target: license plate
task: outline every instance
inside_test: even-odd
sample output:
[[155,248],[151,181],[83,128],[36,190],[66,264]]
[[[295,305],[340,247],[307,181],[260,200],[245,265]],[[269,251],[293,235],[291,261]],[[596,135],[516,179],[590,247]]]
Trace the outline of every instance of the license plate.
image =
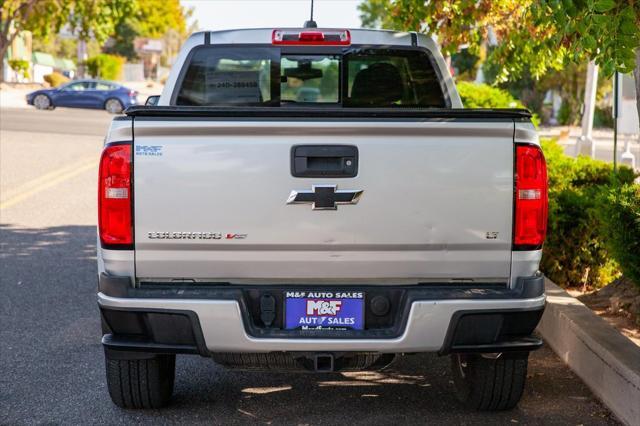
[[360,292],[354,292],[298,291],[287,291],[285,295],[285,329],[350,330],[364,330],[364,294]]

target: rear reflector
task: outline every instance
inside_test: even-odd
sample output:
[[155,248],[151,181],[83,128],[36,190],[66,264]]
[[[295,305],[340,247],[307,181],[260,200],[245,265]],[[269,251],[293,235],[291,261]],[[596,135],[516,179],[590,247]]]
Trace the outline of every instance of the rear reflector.
[[272,44],[277,45],[351,45],[351,38],[349,30],[316,30],[300,31],[274,30],[272,34]]
[[111,199],[124,199],[128,198],[128,189],[126,188],[107,188],[106,191],[105,197]]
[[131,144],[118,144],[105,147],[101,156],[99,172],[98,206],[99,216],[98,221],[100,238],[102,245],[108,248],[129,248],[133,242],[131,206]]
[[514,235],[513,240],[514,250],[530,250],[539,249],[543,243],[546,235],[548,207],[548,189],[546,163],[540,147],[533,145],[516,145],[515,190]]

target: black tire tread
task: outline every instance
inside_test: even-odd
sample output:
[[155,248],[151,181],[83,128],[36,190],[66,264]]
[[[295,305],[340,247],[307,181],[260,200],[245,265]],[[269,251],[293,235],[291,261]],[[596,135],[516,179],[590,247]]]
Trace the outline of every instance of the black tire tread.
[[462,377],[459,373],[458,360],[455,355],[452,359],[452,366],[458,399],[470,408],[482,411],[493,411],[513,409],[521,399],[524,389],[526,378],[528,362],[528,355],[508,356],[504,355],[494,359],[487,358],[477,355],[467,355],[463,358],[467,364],[466,376]]
[[167,405],[172,395],[175,375],[175,355],[161,355],[148,359],[111,359],[106,356],[106,372],[108,389],[112,400],[116,405],[122,408],[143,409],[156,409]]
[[103,108],[105,110],[107,110],[107,104],[110,100],[114,100],[118,102],[119,103],[121,108],[121,112],[124,111],[125,107],[121,101],[117,98],[113,97],[112,98],[108,98],[104,103]]

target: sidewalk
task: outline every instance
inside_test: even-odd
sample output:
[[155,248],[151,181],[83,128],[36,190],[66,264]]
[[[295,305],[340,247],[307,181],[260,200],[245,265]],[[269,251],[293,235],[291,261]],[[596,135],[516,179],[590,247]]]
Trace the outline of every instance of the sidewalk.
[[18,85],[20,86],[2,83],[0,86],[0,108],[25,108],[30,107],[26,102],[26,94],[44,87],[44,85],[36,84],[30,84]]
[[[581,134],[581,128],[576,126],[554,126],[552,127],[542,126],[538,129],[540,138],[557,138],[559,143],[565,148],[565,154],[571,156],[575,156],[575,151],[576,143]],[[595,158],[601,160],[609,162],[613,162],[613,130],[606,128],[594,129],[592,134],[595,143],[596,151]],[[618,162],[620,162],[620,157],[624,151],[625,147],[625,141],[628,139],[630,143],[630,152],[635,156],[636,170],[640,171],[640,134],[637,133],[633,135],[618,135],[618,144],[617,148],[618,158]]]
[[546,280],[547,305],[538,329],[545,340],[558,355],[625,424],[637,425],[640,418],[640,347],[624,336],[583,304],[550,281]]

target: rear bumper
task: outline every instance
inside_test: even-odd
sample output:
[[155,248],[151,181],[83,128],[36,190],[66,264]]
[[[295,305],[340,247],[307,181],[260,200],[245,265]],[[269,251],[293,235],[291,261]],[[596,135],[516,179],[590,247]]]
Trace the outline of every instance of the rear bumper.
[[252,326],[246,301],[234,294],[237,289],[194,290],[189,296],[189,290],[119,291],[112,286],[103,283],[97,300],[109,332],[103,336],[103,343],[108,350],[116,351],[158,353],[198,353],[206,357],[213,353],[322,352],[368,352],[391,353],[434,352],[444,354],[454,352],[488,352],[523,351],[537,349],[542,341],[531,336],[544,309],[545,299],[541,277],[524,278],[516,290],[480,291],[476,289],[446,288],[415,289],[404,294],[396,326],[385,332],[373,330],[356,333],[325,334],[321,337],[293,333],[278,329],[260,329]]

